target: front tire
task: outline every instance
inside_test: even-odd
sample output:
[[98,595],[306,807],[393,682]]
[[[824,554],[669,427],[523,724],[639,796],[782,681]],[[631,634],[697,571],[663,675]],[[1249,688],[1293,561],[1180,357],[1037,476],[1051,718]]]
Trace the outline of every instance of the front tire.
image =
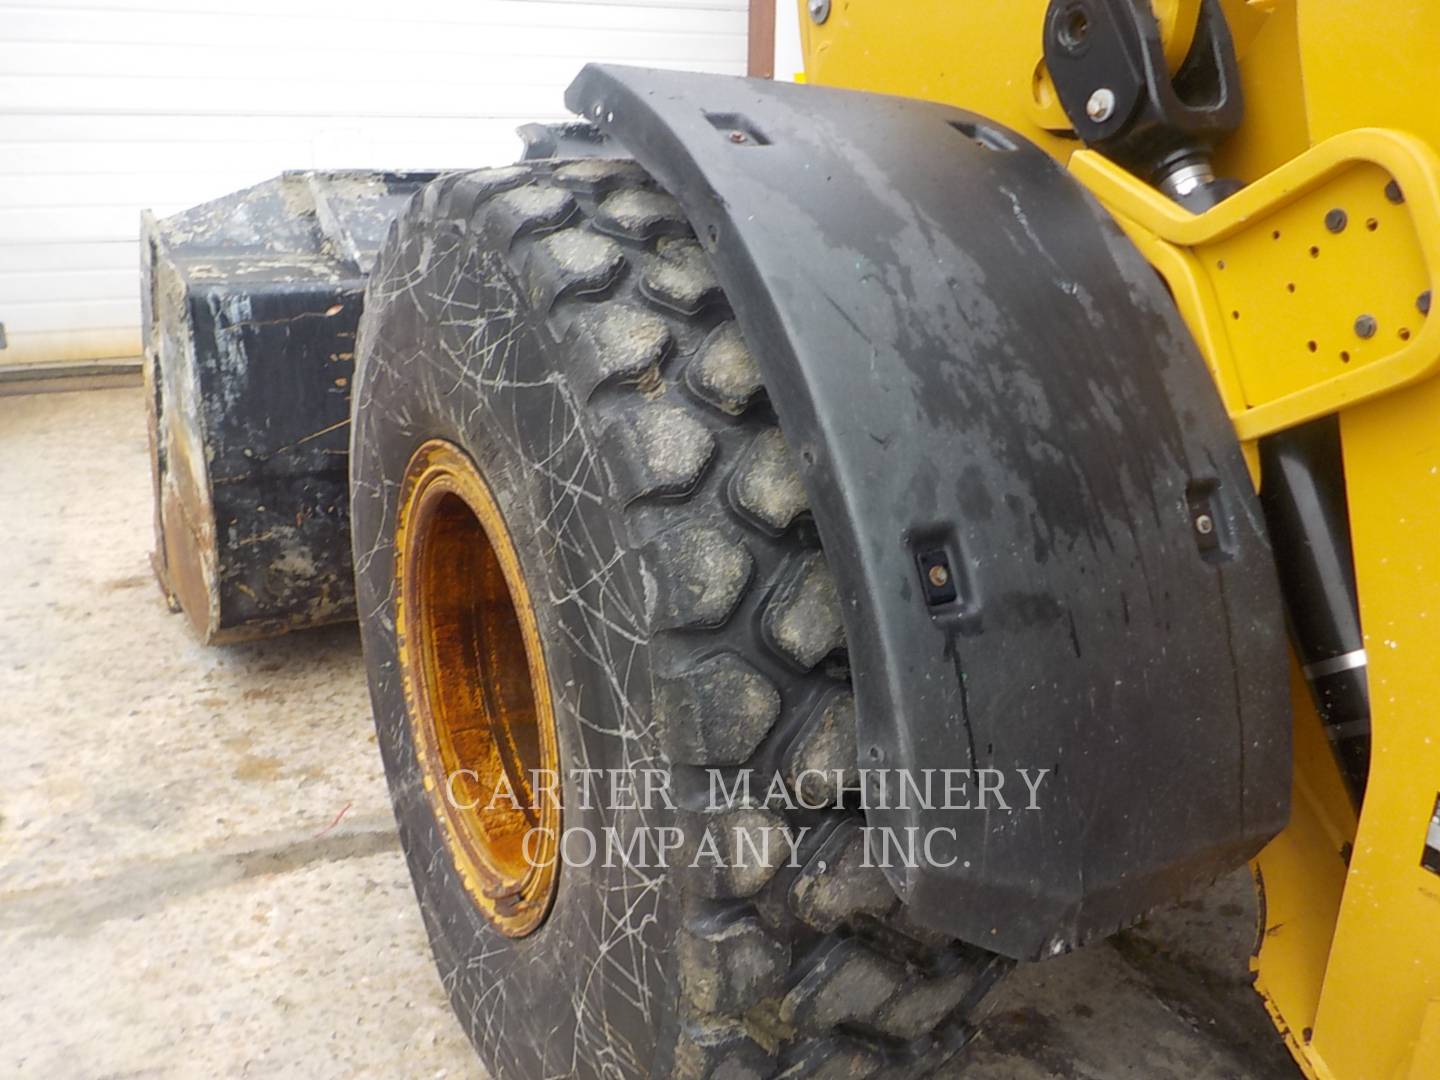
[[[839,605],[786,443],[733,314],[678,205],[632,161],[588,160],[528,164],[450,176],[431,184],[393,226],[370,283],[358,352],[351,468],[357,590],[372,702],[400,832],[443,983],[478,1053],[496,1077],[814,1077],[925,1076],[967,1041],[986,992],[1007,966],[994,955],[910,927],[880,870],[863,866],[859,809],[789,810],[757,800],[712,803],[709,770],[753,769],[759,796],[774,773],[797,787],[805,770],[855,774],[853,711]],[[486,879],[438,791],[477,737],[512,775],[539,759],[528,736],[501,735],[504,708],[485,706],[487,665],[542,681],[560,774],[561,837],[575,830],[627,846],[638,833],[683,839],[665,865],[640,865],[567,851],[538,918],[506,923],[486,897],[510,886]],[[507,601],[534,625],[541,661],[511,645],[473,646],[493,620],[497,593],[466,584],[483,576],[458,555],[443,587],[406,550],[416,458],[437,444],[482,478],[523,585]],[[832,794],[807,772],[811,805]],[[655,797],[654,776],[667,776],[672,804]],[[708,844],[724,853],[723,866],[694,856]],[[436,752],[434,730],[460,751]],[[775,835],[799,838],[795,859]],[[451,721],[423,702],[445,699]]]

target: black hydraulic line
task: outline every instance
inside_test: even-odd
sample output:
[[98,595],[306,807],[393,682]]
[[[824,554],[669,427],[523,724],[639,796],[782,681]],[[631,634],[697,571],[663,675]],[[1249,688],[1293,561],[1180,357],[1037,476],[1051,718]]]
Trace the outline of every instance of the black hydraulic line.
[[1042,32],[1045,61],[1062,105],[1078,139],[1151,184],[1196,214],[1203,212],[1240,188],[1235,181],[1215,178],[1211,164],[1212,150],[1241,126],[1244,109],[1237,56],[1225,15],[1218,0],[1202,0],[1197,11],[1193,44],[1177,72],[1169,73],[1161,31],[1149,4],[1129,0],[1050,0]]
[[1357,804],[1363,796],[1370,758],[1371,715],[1365,647],[1360,625],[1338,417],[1328,417],[1261,439],[1261,502],[1276,555],[1281,586],[1296,651],[1339,764]]

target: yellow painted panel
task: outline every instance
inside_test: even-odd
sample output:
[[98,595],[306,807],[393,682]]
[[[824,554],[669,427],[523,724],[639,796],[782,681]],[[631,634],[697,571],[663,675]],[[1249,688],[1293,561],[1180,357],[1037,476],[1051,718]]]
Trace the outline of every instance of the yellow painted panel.
[[[1416,301],[1430,283],[1408,207],[1391,202],[1384,193],[1391,176],[1374,163],[1357,163],[1294,201],[1280,206],[1250,228],[1196,249],[1215,291],[1223,323],[1238,357],[1245,402],[1254,407],[1400,352],[1418,332],[1424,320]],[[1357,321],[1368,315],[1376,329],[1367,339],[1357,331]],[[1327,214],[1343,214],[1343,225],[1336,232],[1327,227]]]
[[[1440,380],[1432,379],[1400,393],[1385,396],[1341,413],[1341,426],[1362,623],[1367,647],[1373,719],[1372,767],[1315,1030],[1315,1050],[1336,1076],[1348,1080],[1408,1080],[1414,1069],[1428,1003],[1440,995],[1440,877],[1420,866],[1426,833],[1440,787],[1440,726],[1435,720],[1440,693],[1440,418]],[[1421,1076],[1440,1077],[1440,1059],[1421,1062]]]
[[1355,834],[1355,813],[1302,675],[1292,663],[1292,697],[1295,703],[1294,755],[1295,767],[1291,822],[1259,855],[1254,866],[1261,887],[1263,924],[1259,952],[1252,965],[1256,973],[1256,987],[1292,1053],[1311,1076],[1321,1080],[1329,1076],[1318,1063],[1308,1061],[1305,1052],[1318,1015],[1322,985],[1346,879],[1346,858]]
[[[1135,236],[1150,233],[1153,240],[1138,244],[1159,267],[1158,245],[1167,245],[1184,254],[1163,270],[1218,379],[1241,440],[1257,438],[1428,378],[1440,368],[1440,319],[1422,319],[1415,301],[1440,273],[1440,159],[1428,144],[1402,132],[1362,128],[1331,137],[1202,214],[1193,215],[1094,151],[1079,151],[1071,156],[1070,169]],[[1246,320],[1241,289],[1232,289],[1224,306],[1219,280],[1232,271],[1224,256],[1233,246],[1241,273],[1251,275],[1252,297],[1296,283],[1297,315],[1318,327],[1303,343],[1315,340],[1318,360],[1322,340],[1331,341],[1331,367],[1292,362],[1302,321],[1274,316],[1274,305],[1262,305],[1259,318]],[[1358,243],[1325,232],[1332,242],[1315,243],[1315,218],[1321,222],[1336,190],[1362,212],[1346,229],[1364,229],[1368,269],[1325,255]],[[1345,348],[1341,333],[1361,312],[1351,306],[1356,300],[1385,305],[1386,320],[1362,353]],[[1385,178],[1396,178],[1406,201],[1397,207],[1383,195]],[[1272,277],[1262,250],[1279,243],[1275,264],[1286,271]],[[1302,279],[1296,266],[1309,256],[1318,265]],[[1296,231],[1310,243],[1292,245]]]
[[1411,132],[1440,150],[1440,61],[1440,4],[1427,0],[1305,0],[1299,6],[1299,44],[1310,135],[1316,142],[1337,133],[1359,127],[1391,127]]
[[1433,1000],[1428,1003],[1408,1080],[1434,1080],[1437,1062],[1440,1062],[1440,1000]]
[[1245,109],[1242,129],[1219,147],[1215,159],[1216,175],[1254,181],[1307,149],[1311,144],[1304,108],[1297,40],[1297,16],[1295,0],[1277,0],[1272,4],[1261,5],[1243,0],[1222,0],[1240,62],[1240,80]]
[[[893,0],[837,0],[826,23],[816,27],[801,0],[798,4],[807,82],[903,95],[952,104],[984,114],[1016,130],[1064,162],[1082,144],[1057,134],[1071,129],[1043,66],[1042,30],[1046,0],[909,0],[901,6]],[[1308,146],[1300,92],[1293,0],[1264,3],[1222,0],[1241,61],[1241,85],[1247,101],[1246,127],[1226,143],[1218,162],[1226,175],[1251,181]],[[1193,36],[1199,0],[1153,0],[1170,67],[1177,68]]]
[[901,6],[894,0],[838,0],[825,24],[816,26],[800,0],[800,19],[808,82],[908,96],[951,104],[981,113],[1014,129],[1063,160],[1079,143],[1054,136],[1047,128],[1069,127],[1044,73],[1041,31],[1046,8],[1044,0],[993,2],[986,0],[909,0]]

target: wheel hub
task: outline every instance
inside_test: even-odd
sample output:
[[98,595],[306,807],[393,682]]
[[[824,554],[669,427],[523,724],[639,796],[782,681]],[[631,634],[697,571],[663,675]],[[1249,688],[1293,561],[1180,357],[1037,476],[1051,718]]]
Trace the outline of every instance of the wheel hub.
[[557,781],[557,740],[547,671],[535,615],[509,532],[491,490],[468,455],[450,442],[431,440],[416,450],[405,473],[395,542],[398,580],[397,633],[408,711],[425,788],[458,873],[481,912],[506,935],[519,938],[533,932],[547,916],[558,879],[557,848],[561,813]]

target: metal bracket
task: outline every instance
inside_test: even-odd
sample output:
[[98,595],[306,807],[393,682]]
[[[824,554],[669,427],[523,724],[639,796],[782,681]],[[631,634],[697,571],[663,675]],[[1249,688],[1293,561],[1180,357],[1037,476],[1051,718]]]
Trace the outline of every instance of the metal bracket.
[[1213,146],[1239,128],[1243,113],[1237,58],[1224,15],[1217,0],[1201,0],[1192,47],[1172,78],[1157,23],[1149,5],[1131,0],[1051,0],[1045,18],[1043,42],[1046,66],[1078,138],[1195,210],[1202,210],[1237,189],[1234,183],[1215,191],[1209,161]]

